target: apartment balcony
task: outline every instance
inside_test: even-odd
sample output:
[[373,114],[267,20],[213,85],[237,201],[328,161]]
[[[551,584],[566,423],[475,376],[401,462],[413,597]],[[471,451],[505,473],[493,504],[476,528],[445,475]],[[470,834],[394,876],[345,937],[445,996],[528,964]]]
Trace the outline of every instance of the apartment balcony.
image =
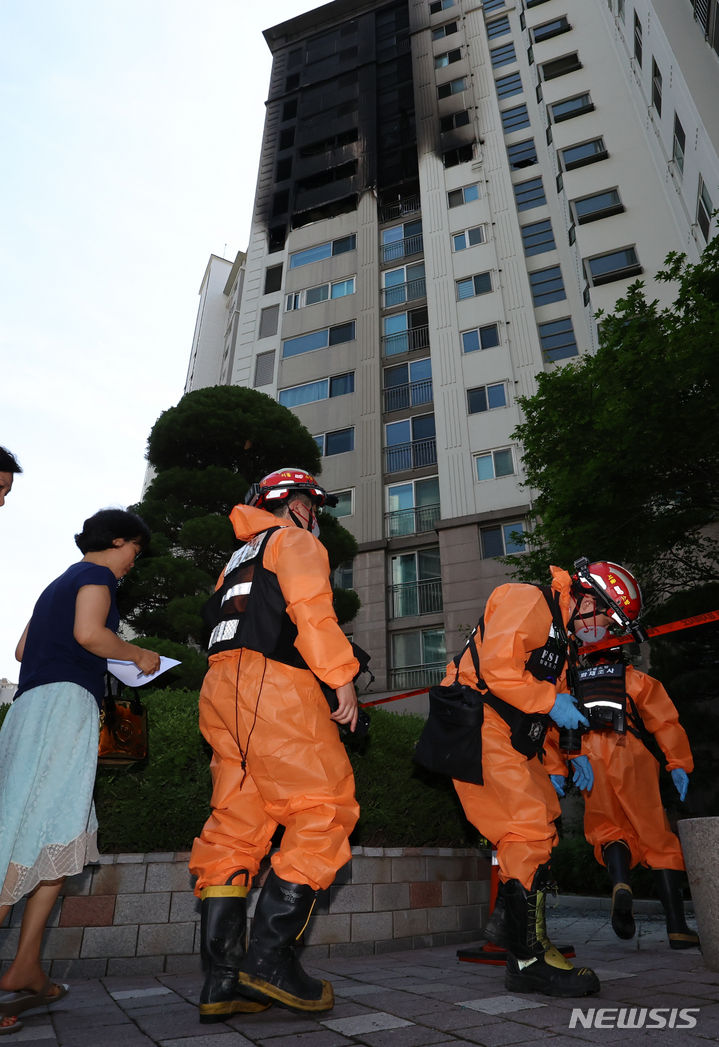
[[443,608],[441,578],[430,579],[430,580],[392,585],[389,590],[390,606],[389,612],[392,619],[425,615],[441,612]]
[[429,332],[429,326],[421,326],[397,333],[383,336],[381,340],[384,358],[408,352],[429,348],[430,343]]
[[393,473],[420,468],[437,464],[436,437],[426,438],[385,448],[385,473]]
[[421,199],[418,194],[403,198],[399,200],[382,204],[378,207],[378,218],[380,223],[386,223],[403,217],[420,213],[421,209]]
[[417,381],[391,387],[384,389],[384,412],[391,412],[432,402],[433,393],[432,386],[432,378]]
[[433,531],[440,516],[440,504],[436,504],[393,511],[385,515],[386,527],[386,537],[391,538],[423,533]]
[[446,672],[446,667],[444,663],[429,663],[421,666],[391,669],[389,675],[389,685],[390,689],[407,690],[412,690],[423,687],[429,687],[440,683]]
[[401,284],[393,285],[382,289],[382,308],[389,308],[413,301],[426,298],[426,277],[420,277]]
[[415,255],[421,254],[424,250],[422,233],[418,233],[394,242],[385,244],[381,246],[382,262],[385,263],[394,262],[401,259]]

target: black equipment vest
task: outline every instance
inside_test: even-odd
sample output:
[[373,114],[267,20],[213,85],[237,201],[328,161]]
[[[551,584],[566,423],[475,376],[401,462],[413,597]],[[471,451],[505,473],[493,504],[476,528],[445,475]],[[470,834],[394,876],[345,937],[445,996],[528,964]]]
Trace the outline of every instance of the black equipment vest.
[[575,695],[582,710],[589,720],[589,730],[612,730],[620,734],[626,733],[627,725],[626,667],[620,663],[600,664],[577,670]]
[[298,630],[287,614],[285,601],[276,575],[263,566],[264,551],[270,537],[280,527],[272,527],[252,538],[233,554],[226,566],[222,585],[203,606],[203,619],[211,632],[208,648],[209,657],[223,651],[247,648],[256,651],[274,660],[299,668],[309,668],[294,645]]
[[[483,700],[509,725],[512,747],[528,758],[540,754],[551,718],[546,714],[525,713],[493,694],[481,676],[478,654],[474,638],[477,631],[483,640],[484,630],[484,617],[482,615],[468,642],[478,682],[478,687],[484,691]],[[552,622],[545,645],[530,652],[525,668],[537,679],[554,683],[563,672],[567,659],[568,639],[559,606],[559,593],[555,592],[548,586],[537,586],[542,593],[552,614]],[[455,664],[459,665],[460,654],[455,660]]]

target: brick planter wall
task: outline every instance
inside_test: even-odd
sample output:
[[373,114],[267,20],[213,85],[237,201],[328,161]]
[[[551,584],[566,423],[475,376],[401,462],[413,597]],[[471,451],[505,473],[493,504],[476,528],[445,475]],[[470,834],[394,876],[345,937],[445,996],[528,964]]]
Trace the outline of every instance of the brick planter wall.
[[[187,853],[103,855],[99,864],[66,881],[64,892],[52,913],[43,947],[43,958],[53,977],[94,977],[199,970],[199,901],[193,896]],[[305,939],[304,957],[353,956],[476,940],[488,914],[490,862],[475,849],[353,848],[352,862],[340,871],[333,887],[320,894]],[[15,952],[24,902],[15,905],[8,925],[0,929],[0,959],[8,960]],[[249,898],[249,913],[253,912],[257,891]]]

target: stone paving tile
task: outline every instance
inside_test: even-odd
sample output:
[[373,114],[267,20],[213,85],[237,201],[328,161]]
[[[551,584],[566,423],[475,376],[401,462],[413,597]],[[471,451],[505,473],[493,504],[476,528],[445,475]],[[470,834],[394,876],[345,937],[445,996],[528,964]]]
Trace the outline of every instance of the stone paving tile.
[[265,1044],[269,1047],[295,1047],[299,1045],[303,1047],[343,1047],[357,1042],[347,1038],[339,1033],[315,1027],[312,1032],[285,1037],[274,1038],[270,1040],[261,1039],[255,1042],[261,1045]]
[[371,1011],[364,1014],[349,1018],[335,1018],[322,1020],[321,1024],[329,1029],[351,1036],[364,1034],[369,1032],[400,1028],[412,1025],[410,1021],[382,1011]]
[[407,1027],[380,1032],[368,1033],[363,1034],[360,1042],[371,1047],[434,1047],[437,1043],[447,1043],[446,1033],[439,1033],[435,1030],[424,1027],[412,1025]]
[[209,1034],[189,1039],[185,1038],[160,1040],[161,1047],[252,1047],[252,1042],[237,1032],[223,1028],[222,1032]]

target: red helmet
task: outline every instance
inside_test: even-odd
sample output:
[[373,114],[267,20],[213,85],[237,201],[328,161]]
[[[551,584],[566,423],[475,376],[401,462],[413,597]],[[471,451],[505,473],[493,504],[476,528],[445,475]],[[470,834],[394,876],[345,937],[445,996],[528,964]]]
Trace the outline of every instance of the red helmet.
[[301,492],[309,496],[317,508],[326,505],[332,506],[337,504],[337,497],[327,493],[308,472],[298,468],[288,467],[271,472],[258,483],[253,483],[246,494],[245,503],[258,508],[272,509],[280,505],[293,494]]
[[615,622],[626,630],[632,629],[632,623],[639,618],[642,608],[642,597],[639,585],[635,577],[625,568],[618,564],[607,561],[598,561],[590,563],[585,557],[575,561],[575,573],[572,577],[574,595],[589,595],[594,597],[606,608],[606,612]]

